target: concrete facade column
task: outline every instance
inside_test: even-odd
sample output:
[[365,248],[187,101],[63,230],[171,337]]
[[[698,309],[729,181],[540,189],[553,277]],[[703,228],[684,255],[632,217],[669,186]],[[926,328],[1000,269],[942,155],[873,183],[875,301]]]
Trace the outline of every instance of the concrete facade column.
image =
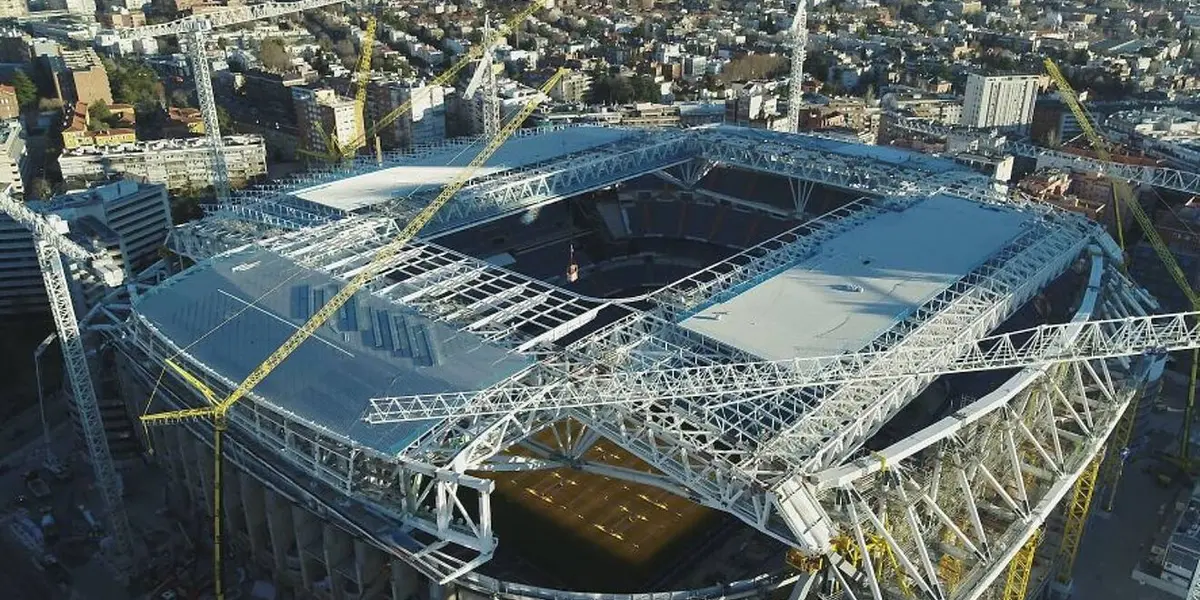
[[358,583],[355,579],[352,557],[352,546],[348,535],[338,528],[330,524],[325,524],[322,529],[324,560],[330,579],[332,594],[334,598],[344,598],[348,590],[358,592]]
[[241,490],[241,495],[244,511],[245,528],[251,554],[257,562],[266,566],[274,564],[266,519],[266,510],[263,486],[244,473],[239,472],[236,477],[236,481]]
[[419,583],[421,579],[420,575],[408,564],[397,558],[392,558],[391,563],[391,576],[392,600],[408,600],[416,597]]
[[272,490],[266,489],[264,493],[264,505],[267,522],[268,533],[273,552],[274,571],[276,578],[276,583],[282,587],[290,587],[296,582],[299,571],[299,558],[298,553],[293,562],[288,555],[295,542],[295,535],[292,520],[291,505]]
[[356,576],[363,598],[371,598],[382,597],[386,587],[388,579],[386,575],[390,573],[386,568],[386,556],[378,549],[356,539],[353,542]]
[[324,564],[324,555],[322,545],[322,534],[320,525],[312,514],[300,506],[292,505],[291,510],[300,565],[302,588],[311,591],[315,591],[315,584],[323,580],[326,575]]

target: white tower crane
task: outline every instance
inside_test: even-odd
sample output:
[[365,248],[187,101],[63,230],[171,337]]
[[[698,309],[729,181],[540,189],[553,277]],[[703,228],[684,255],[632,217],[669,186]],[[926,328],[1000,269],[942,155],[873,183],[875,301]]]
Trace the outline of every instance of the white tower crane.
[[255,20],[273,18],[288,14],[339,3],[344,0],[300,0],[293,2],[268,2],[204,14],[155,25],[115,30],[122,39],[134,40],[173,35],[181,37],[186,43],[209,149],[214,189],[218,202],[224,203],[229,199],[230,186],[227,166],[225,160],[209,64],[205,54],[207,33],[213,29]]
[[789,33],[792,44],[787,121],[787,131],[791,133],[799,132],[799,115],[803,102],[802,92],[803,72],[803,66],[806,58],[807,28],[806,0],[797,0],[797,9]]
[[[482,134],[486,137],[490,138],[495,136],[499,129],[500,123],[500,106],[493,59],[495,47],[502,38],[497,38],[496,43],[484,49],[475,72],[465,91],[464,96],[471,99],[477,93],[481,95],[480,100],[481,113],[480,117]],[[485,16],[485,20],[483,40],[490,40],[493,34],[490,24],[490,16]]]
[[132,564],[133,552],[132,536],[122,499],[120,479],[113,465],[93,384],[86,354],[62,259],[66,257],[89,268],[108,287],[120,286],[126,278],[123,270],[108,253],[88,251],[65,236],[65,223],[56,216],[49,218],[35,212],[11,196],[11,185],[0,191],[0,210],[31,231],[52,314],[61,346],[68,377],[80,417],[84,437],[95,476],[95,483],[103,499],[113,543],[107,555],[120,576],[126,576]]

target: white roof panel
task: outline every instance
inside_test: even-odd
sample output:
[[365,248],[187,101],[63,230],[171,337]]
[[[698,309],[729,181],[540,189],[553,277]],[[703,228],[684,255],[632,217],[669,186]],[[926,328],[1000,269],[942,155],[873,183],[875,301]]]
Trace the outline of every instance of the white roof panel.
[[908,314],[969,273],[1011,241],[1034,216],[1011,209],[991,207],[956,198],[937,195],[899,212],[885,213],[824,243],[815,255],[724,302],[710,306],[682,323],[687,328],[767,360],[825,356],[860,350]]
[[[440,150],[414,157],[402,164],[294,191],[292,195],[311,202],[346,211],[353,211],[378,204],[425,189],[436,189],[452,181],[482,148],[481,142],[471,145],[450,145]],[[480,177],[512,169],[520,168],[617,141],[631,135],[631,131],[612,128],[592,127],[570,127],[514,137],[501,146],[475,176]]]

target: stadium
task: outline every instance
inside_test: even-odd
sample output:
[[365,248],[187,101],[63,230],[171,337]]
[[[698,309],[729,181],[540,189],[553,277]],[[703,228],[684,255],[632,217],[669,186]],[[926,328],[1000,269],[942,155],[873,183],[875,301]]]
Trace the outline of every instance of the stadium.
[[[936,157],[824,137],[719,126],[670,131],[580,126],[525,130],[505,144],[412,244],[229,414],[224,488],[231,553],[301,598],[751,598],[997,598],[1014,573],[1039,586],[1066,585],[1082,524],[1076,483],[1095,481],[1106,441],[1162,367],[1161,356],[1094,345],[1104,338],[1142,349],[1121,323],[1158,312],[1156,302],[1120,272],[1121,252],[1101,227],[1081,217],[1030,202],[962,166]],[[178,363],[219,394],[227,393],[349,279],[473,156],[476,140],[426,148],[249,192],[172,234],[177,269],[109,311],[119,326],[107,329],[130,414],[206,405],[207,400],[165,361]],[[210,423],[189,421],[145,430],[146,442],[173,478],[168,496],[202,519],[213,494]]]

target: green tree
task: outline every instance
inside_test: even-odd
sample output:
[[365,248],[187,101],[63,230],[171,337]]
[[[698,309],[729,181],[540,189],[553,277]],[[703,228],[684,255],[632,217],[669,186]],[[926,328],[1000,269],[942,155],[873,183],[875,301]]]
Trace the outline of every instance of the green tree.
[[106,67],[115,102],[131,104],[136,106],[154,104],[162,105],[164,95],[164,88],[157,74],[151,69],[145,65],[126,60],[113,60],[104,62]]
[[278,38],[266,38],[261,43],[258,56],[264,67],[268,70],[279,73],[287,71],[291,65],[291,57],[286,48],[282,39]]
[[230,135],[234,133],[233,128],[233,120],[229,112],[223,106],[217,106],[217,113],[220,132],[221,130],[222,135]]
[[631,78],[630,83],[633,99],[637,101],[646,102],[661,102],[662,98],[661,88],[651,77],[639,75]]
[[113,118],[113,114],[105,101],[101,100],[97,100],[88,107],[89,117],[91,121],[105,122],[105,123]]
[[36,103],[38,99],[37,89],[33,82],[23,71],[17,70],[12,79],[12,84],[15,89],[18,102],[20,106],[27,107]]

